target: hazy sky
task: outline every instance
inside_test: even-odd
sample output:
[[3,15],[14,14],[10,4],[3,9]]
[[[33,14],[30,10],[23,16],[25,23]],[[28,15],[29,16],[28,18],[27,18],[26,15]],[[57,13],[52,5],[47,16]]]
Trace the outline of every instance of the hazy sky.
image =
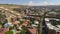
[[60,0],[0,0],[0,4],[17,4],[28,5],[32,5],[33,7],[33,5],[37,6],[46,5],[60,5]]

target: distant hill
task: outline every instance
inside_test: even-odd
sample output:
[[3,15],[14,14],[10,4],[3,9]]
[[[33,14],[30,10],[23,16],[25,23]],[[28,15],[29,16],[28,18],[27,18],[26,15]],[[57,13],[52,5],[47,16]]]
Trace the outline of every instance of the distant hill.
[[33,6],[31,7],[38,8],[43,8],[54,9],[60,9],[60,5],[49,5],[45,6]]
[[23,5],[11,4],[0,4],[0,7],[12,8],[23,8],[23,9],[28,7],[33,8],[41,8],[39,9],[43,8],[54,9],[60,9],[60,5],[53,5],[41,6],[33,6]]
[[11,8],[9,9],[14,8],[26,8],[27,6],[26,5],[22,5],[10,4],[0,4],[0,7]]

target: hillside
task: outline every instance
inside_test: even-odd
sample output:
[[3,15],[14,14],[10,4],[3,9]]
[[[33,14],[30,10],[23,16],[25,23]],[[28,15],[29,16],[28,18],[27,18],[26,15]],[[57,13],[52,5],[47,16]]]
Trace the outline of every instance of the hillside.
[[0,4],[0,7],[4,7],[10,9],[16,8],[20,8],[23,9],[27,7],[28,6],[21,5],[9,4]]

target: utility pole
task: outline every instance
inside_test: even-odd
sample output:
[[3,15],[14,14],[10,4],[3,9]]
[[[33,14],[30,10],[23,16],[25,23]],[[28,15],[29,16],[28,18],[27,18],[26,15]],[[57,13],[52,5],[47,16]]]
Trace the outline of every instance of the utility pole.
[[40,34],[47,34],[44,32],[46,32],[45,28],[43,32],[43,28],[47,27],[46,26],[45,22],[45,18],[46,14],[50,11],[45,10],[42,10],[43,13],[42,14],[40,18]]

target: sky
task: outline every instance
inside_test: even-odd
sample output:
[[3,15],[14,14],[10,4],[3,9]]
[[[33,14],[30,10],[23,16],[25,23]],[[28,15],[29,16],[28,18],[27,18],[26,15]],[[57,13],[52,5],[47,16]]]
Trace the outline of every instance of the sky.
[[60,5],[60,0],[0,0],[0,4],[14,4],[25,5],[36,6],[40,6],[51,5]]

